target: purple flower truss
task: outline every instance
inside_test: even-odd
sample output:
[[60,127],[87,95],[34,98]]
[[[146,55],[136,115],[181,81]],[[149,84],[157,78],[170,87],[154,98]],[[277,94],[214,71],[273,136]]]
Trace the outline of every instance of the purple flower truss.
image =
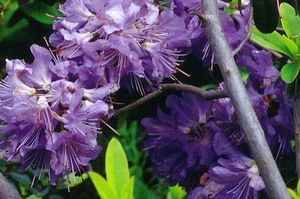
[[0,116],[2,125],[1,127],[0,144],[1,150],[5,151],[4,158],[7,160],[14,160],[22,162],[22,169],[26,170],[31,166],[35,171],[35,177],[40,175],[42,171],[48,170],[50,181],[54,183],[57,177],[61,177],[72,172],[77,172],[86,171],[89,165],[89,161],[96,158],[101,149],[96,140],[97,133],[101,128],[99,124],[100,120],[110,117],[112,111],[112,107],[108,100],[110,94],[118,89],[118,85],[112,84],[101,85],[100,82],[96,88],[89,88],[78,78],[79,72],[76,62],[66,60],[55,56],[48,50],[33,44],[31,48],[34,59],[34,63],[28,64],[21,60],[7,60],[6,68],[8,75],[1,81],[0,98],[1,112]]
[[87,71],[86,64],[91,71],[98,70],[110,71],[116,83],[119,83],[123,76],[129,76],[134,88],[141,91],[141,78],[151,85],[151,81],[160,82],[165,78],[176,78],[172,75],[179,70],[182,61],[181,57],[185,55],[182,50],[191,45],[190,36],[191,32],[187,29],[184,18],[177,16],[170,8],[160,12],[159,8],[150,0],[79,0],[67,0],[59,9],[64,15],[56,21],[53,27],[55,31],[50,38],[50,43],[57,48],[59,56],[77,61],[79,65],[79,70]]

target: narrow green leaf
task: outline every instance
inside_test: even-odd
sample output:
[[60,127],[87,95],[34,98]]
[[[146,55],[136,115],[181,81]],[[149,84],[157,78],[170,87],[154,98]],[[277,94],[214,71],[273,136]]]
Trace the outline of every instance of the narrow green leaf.
[[296,15],[295,9],[290,5],[287,3],[281,3],[280,6],[280,10],[282,18],[281,17],[281,22],[284,29],[288,37],[291,37],[289,38],[296,36],[300,33],[300,17]]
[[281,70],[281,77],[284,81],[288,83],[292,83],[296,78],[298,75],[300,68],[300,64],[290,63],[286,64]]
[[134,194],[133,196],[134,190],[134,177],[131,177],[129,181],[123,185],[120,197],[118,198],[123,199],[134,199]]
[[112,138],[108,145],[105,160],[106,169],[105,167],[108,184],[109,183],[117,192],[119,197],[121,195],[122,189],[121,189],[124,184],[130,179],[129,169],[127,160],[126,155],[120,143],[116,138]]
[[293,199],[300,199],[298,196],[292,189],[288,188],[287,189],[287,190],[290,195]]
[[285,55],[286,55],[291,58],[293,57],[293,55],[285,44],[283,39],[281,35],[278,32],[274,31],[274,32],[269,34],[265,34],[261,32],[255,27],[252,30],[251,40],[257,44],[265,48],[276,51]]
[[89,176],[93,183],[96,189],[99,196],[103,199],[118,199],[117,194],[115,191],[105,179],[99,174],[95,172],[89,172]]

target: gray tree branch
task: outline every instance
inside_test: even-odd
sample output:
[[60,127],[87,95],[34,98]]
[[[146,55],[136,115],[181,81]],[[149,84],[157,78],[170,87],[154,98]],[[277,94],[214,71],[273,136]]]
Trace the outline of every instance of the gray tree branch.
[[207,91],[202,89],[195,86],[183,84],[177,84],[173,83],[175,84],[163,84],[159,85],[158,89],[149,94],[130,104],[117,110],[114,114],[115,116],[120,115],[120,114],[136,108],[140,106],[154,98],[158,96],[162,93],[166,91],[176,91],[193,93],[200,96],[205,99],[208,100],[223,98],[228,97],[228,96],[225,90],[211,90]]
[[206,19],[206,26],[210,41],[219,65],[222,74],[224,79],[225,85],[243,129],[246,135],[246,139],[258,167],[261,175],[265,183],[267,192],[270,198],[275,199],[289,199],[290,197],[286,190],[285,184],[274,160],[265,138],[264,132],[254,111],[244,86],[241,80],[238,68],[233,57],[233,54],[228,45],[221,27],[216,0],[202,0],[202,6]]

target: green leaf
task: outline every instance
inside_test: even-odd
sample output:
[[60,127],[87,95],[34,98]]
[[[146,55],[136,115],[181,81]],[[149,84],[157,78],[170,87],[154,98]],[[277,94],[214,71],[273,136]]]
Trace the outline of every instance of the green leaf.
[[253,10],[254,8],[253,13],[254,21],[256,25],[260,31],[265,33],[269,33],[273,32],[276,28],[278,24],[279,18],[278,10],[277,7],[276,0],[252,0]]
[[29,177],[25,174],[21,174],[16,172],[10,172],[9,175],[12,179],[16,181],[25,185],[31,185],[31,181]]
[[291,58],[293,57],[293,55],[285,44],[283,37],[277,32],[275,30],[274,32],[269,34],[265,34],[261,32],[255,27],[252,30],[251,40],[255,43],[265,48],[276,51],[285,55],[286,55]]
[[293,63],[289,63],[285,65],[281,70],[281,77],[284,81],[288,83],[292,83],[296,78],[298,75],[300,68],[300,64]]
[[293,199],[300,199],[298,196],[292,189],[288,188],[287,189],[287,190],[290,195]]
[[0,42],[6,39],[11,37],[15,33],[19,31],[28,26],[29,26],[29,22],[25,19],[24,18],[22,19],[15,24],[12,28],[6,28],[0,31]]
[[22,7],[23,12],[27,15],[40,22],[40,23],[47,24],[51,24],[53,23],[53,19],[46,15],[46,13],[51,14],[57,16],[59,15],[59,13],[56,7],[57,7],[56,5],[52,6],[50,6],[43,2],[35,2]]
[[108,145],[105,159],[106,171],[106,175],[108,183],[116,190],[118,194],[116,195],[120,196],[122,191],[122,187],[130,178],[129,169],[127,160],[126,155],[120,143],[116,138],[112,138]]
[[89,176],[93,183],[96,189],[99,196],[103,199],[118,199],[117,194],[115,191],[107,181],[99,174],[95,172],[89,172]]
[[169,187],[167,197],[167,199],[183,199],[186,195],[187,194],[183,188],[177,185],[175,186]]
[[296,36],[300,33],[300,17],[296,15],[295,9],[290,5],[287,3],[281,3],[280,6],[280,10],[282,18],[281,21],[283,27],[288,37],[291,37],[289,38]]
[[300,180],[298,180],[297,185],[297,193],[300,194]]
[[293,53],[293,57],[295,57],[298,52],[298,47],[296,43],[292,40],[288,38],[284,35],[283,34],[282,38],[285,43],[285,44],[289,50],[292,55]]
[[64,199],[61,195],[53,194],[55,195],[51,195],[50,194],[49,199]]
[[6,27],[9,22],[13,16],[16,11],[17,11],[19,7],[19,3],[17,2],[13,2],[9,4],[8,10],[4,13],[3,20],[0,25],[4,27]]
[[119,198],[122,199],[134,199],[133,195],[134,191],[134,177],[131,177],[129,181],[123,185],[121,192],[121,194]]
[[140,199],[138,198],[149,199],[158,199],[159,197],[155,194],[155,190],[149,188],[142,180],[137,178],[135,181],[134,194],[135,198]]
[[298,52],[300,53],[300,34],[299,32],[297,39],[296,40],[296,44],[298,48]]
[[42,197],[37,196],[33,194],[34,195],[31,195],[25,198],[28,199],[42,199]]

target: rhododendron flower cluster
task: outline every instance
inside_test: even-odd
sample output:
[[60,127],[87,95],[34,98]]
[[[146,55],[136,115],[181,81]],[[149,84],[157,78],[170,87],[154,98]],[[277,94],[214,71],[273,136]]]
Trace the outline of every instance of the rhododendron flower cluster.
[[35,176],[39,176],[41,171],[48,170],[51,182],[55,182],[57,177],[61,177],[72,172],[79,172],[87,170],[89,165],[90,160],[96,158],[101,150],[96,141],[97,133],[101,127],[100,126],[101,119],[106,119],[112,114],[112,107],[109,101],[109,95],[118,89],[118,85],[111,84],[90,88],[78,78],[77,63],[56,57],[48,50],[33,44],[31,50],[34,56],[34,63],[28,64],[21,60],[7,60],[7,76],[1,83],[0,95],[1,111],[0,117],[2,122],[1,131],[1,140],[0,145],[1,149],[6,151],[4,158],[10,160],[21,161],[23,170],[27,170],[30,166],[35,169]]
[[170,8],[160,12],[159,8],[150,0],[118,0],[114,1],[104,0],[93,1],[83,0],[67,0],[59,9],[65,16],[56,21],[53,27],[55,31],[50,38],[50,43],[56,47],[59,55],[62,57],[76,60],[82,66],[82,70],[96,71],[100,69],[111,71],[116,76],[115,80],[118,84],[123,76],[129,76],[130,80],[136,89],[141,91],[139,78],[142,78],[151,85],[151,81],[161,82],[163,78],[173,77],[173,74],[179,70],[181,58],[184,54],[181,50],[191,45],[190,37],[190,33],[187,29],[184,18],[176,15]]

